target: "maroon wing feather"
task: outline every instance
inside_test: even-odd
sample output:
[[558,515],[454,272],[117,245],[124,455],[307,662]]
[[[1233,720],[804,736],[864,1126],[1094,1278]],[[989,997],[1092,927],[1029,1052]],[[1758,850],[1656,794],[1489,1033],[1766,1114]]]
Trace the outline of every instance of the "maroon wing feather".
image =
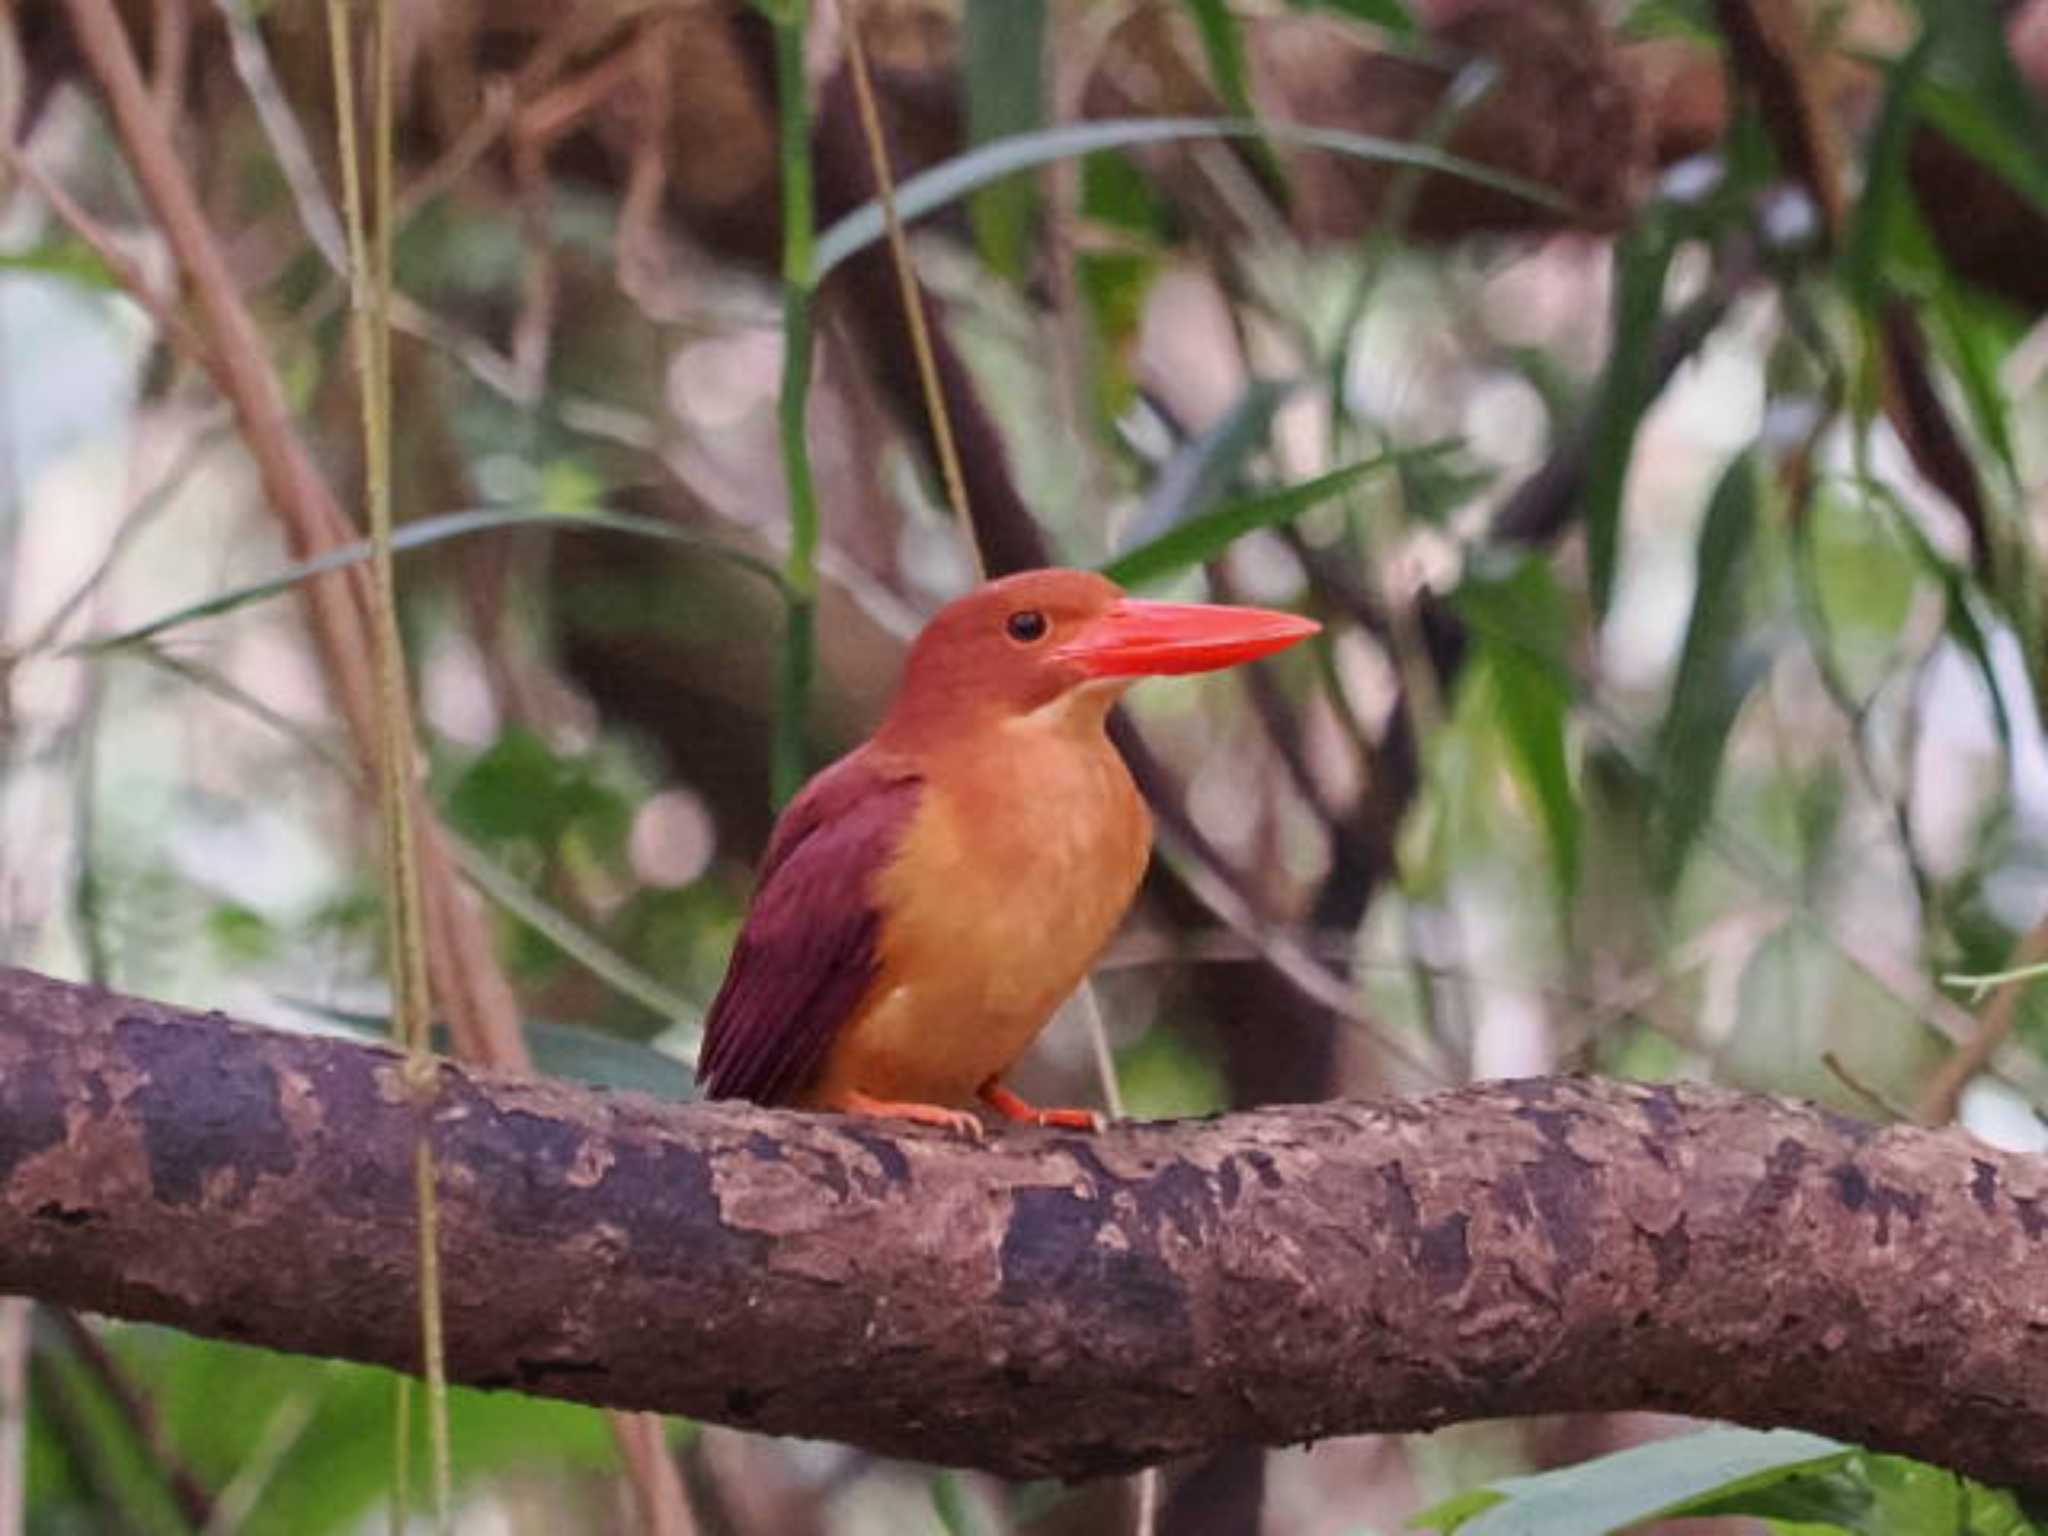
[[697,1075],[707,1098],[740,1098],[762,1103],[786,1102],[803,1089],[876,974],[881,917],[871,894],[872,879],[893,855],[916,806],[922,784],[913,773],[886,768],[856,752],[820,774],[793,800],[778,822],[761,866],[757,889],[720,991],[709,1012]]

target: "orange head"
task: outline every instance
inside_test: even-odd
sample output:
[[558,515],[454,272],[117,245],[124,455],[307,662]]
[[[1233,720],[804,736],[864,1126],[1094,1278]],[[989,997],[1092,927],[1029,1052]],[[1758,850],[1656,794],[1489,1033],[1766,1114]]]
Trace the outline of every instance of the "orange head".
[[1272,653],[1317,632],[1319,624],[1288,613],[1241,607],[1153,602],[1129,597],[1111,581],[1087,571],[1041,568],[993,581],[952,602],[932,618],[913,644],[888,726],[895,733],[1027,715],[1070,695],[1099,700],[1098,717],[1127,686],[1145,677],[1220,669]]

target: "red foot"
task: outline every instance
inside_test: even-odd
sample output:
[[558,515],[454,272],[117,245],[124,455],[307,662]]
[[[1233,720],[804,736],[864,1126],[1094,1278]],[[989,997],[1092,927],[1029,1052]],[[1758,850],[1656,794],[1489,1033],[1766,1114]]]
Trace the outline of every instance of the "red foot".
[[1010,1121],[1045,1127],[1058,1127],[1100,1132],[1104,1127],[1103,1117],[1090,1110],[1071,1108],[1041,1109],[1033,1106],[992,1078],[978,1089],[979,1097],[997,1113]]
[[899,1119],[948,1129],[975,1141],[982,1140],[982,1125],[973,1113],[918,1102],[883,1100],[850,1090],[837,1097],[828,1107],[847,1113]]

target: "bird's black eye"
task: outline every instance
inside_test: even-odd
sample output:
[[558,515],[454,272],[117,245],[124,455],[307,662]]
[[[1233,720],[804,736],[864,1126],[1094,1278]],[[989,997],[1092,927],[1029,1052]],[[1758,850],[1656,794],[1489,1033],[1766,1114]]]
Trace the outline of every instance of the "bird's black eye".
[[1047,634],[1049,626],[1046,616],[1041,611],[1028,609],[1014,612],[1006,619],[1006,631],[1013,640],[1026,644],[1035,643]]

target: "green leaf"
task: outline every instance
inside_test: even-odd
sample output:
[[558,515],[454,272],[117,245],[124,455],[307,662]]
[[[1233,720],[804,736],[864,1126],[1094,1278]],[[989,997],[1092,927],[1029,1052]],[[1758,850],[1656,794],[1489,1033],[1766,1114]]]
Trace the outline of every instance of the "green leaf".
[[1977,1],[1919,0],[1924,26],[1937,37],[1938,61],[1935,77],[1924,82],[1918,92],[1921,109],[1946,135],[2048,214],[2048,115],[2020,73],[2007,46],[2000,7]]
[[1858,1458],[1857,1467],[1875,1495],[1885,1529],[1915,1532],[1915,1536],[1967,1536],[1963,1520],[1968,1505],[1961,1479],[1948,1471],[1901,1457],[1870,1455]]
[[928,1484],[934,1513],[948,1536],[981,1536],[983,1525],[969,1501],[958,1473],[946,1468],[932,1473]]
[[1077,286],[1091,322],[1094,355],[1092,373],[1097,412],[1102,420],[1114,420],[1131,407],[1139,393],[1129,365],[1140,332],[1146,298],[1164,265],[1160,258],[1136,251],[1080,252],[1076,264]]
[[[181,1449],[203,1481],[219,1489],[246,1477],[255,1499],[242,1530],[310,1536],[364,1529],[392,1487],[394,1375],[382,1369],[313,1360],[181,1335],[157,1328],[128,1326],[115,1331],[112,1342],[140,1379],[148,1380],[166,1438]],[[457,1485],[465,1488],[496,1474],[554,1468],[603,1473],[618,1463],[602,1414],[586,1407],[508,1393],[456,1389],[450,1393],[450,1428]],[[413,1473],[424,1482],[427,1457],[415,1456]]]
[[1564,1469],[1490,1484],[1500,1501],[1461,1520],[1435,1528],[1465,1536],[1598,1536],[1625,1531],[1650,1520],[1677,1515],[1704,1501],[1726,1502],[1746,1494],[1758,1494],[1786,1479],[1846,1463],[1855,1449],[1821,1437],[1789,1430],[1762,1431],[1727,1426],[1630,1449]]
[[2021,474],[2010,422],[2011,401],[2000,374],[2006,348],[1985,313],[1989,307],[1945,272],[1932,297],[1933,318],[1943,354],[1960,386],[1973,423],[2016,486]]
[[1129,1115],[1144,1120],[1189,1118],[1220,1113],[1229,1108],[1229,1094],[1214,1055],[1189,1042],[1181,1032],[1164,1027],[1150,1028],[1130,1046],[1115,1053],[1115,1069]]
[[[977,145],[1038,128],[1043,118],[1043,68],[1047,11],[1045,0],[967,0],[963,28],[963,69],[970,143]],[[969,211],[977,247],[985,263],[1010,281],[1021,282],[1026,274],[1029,242],[1037,203],[1036,189],[1029,178],[1017,177],[990,184],[973,193]]]
[[1640,422],[1650,391],[1654,344],[1667,277],[1678,243],[1667,221],[1653,216],[1624,239],[1618,251],[1613,304],[1612,347],[1600,389],[1600,405],[1584,495],[1590,590],[1597,620],[1606,616],[1618,563],[1624,491]]
[[282,947],[276,930],[260,913],[238,901],[221,901],[206,914],[205,929],[223,963],[237,968],[260,965],[276,957]]
[[1249,74],[1243,37],[1229,0],[1185,0],[1192,13],[1213,82],[1224,104],[1234,116],[1249,119],[1254,115],[1249,91]]
[[[563,513],[505,509],[474,509],[440,514],[412,521],[395,530],[390,543],[394,551],[413,550],[455,538],[504,529],[545,528],[573,532],[612,532],[659,540],[709,553],[780,587],[783,579],[774,566],[748,553],[656,519],[597,510]],[[96,654],[145,641],[197,620],[216,616],[287,591],[301,581],[366,562],[371,556],[369,541],[357,541],[306,560],[294,562],[270,576],[238,587],[114,634],[86,639],[68,648],[67,654]]]
[[1721,46],[1721,34],[1708,8],[1709,0],[1638,0],[1628,11],[1617,34],[1628,41],[1674,37],[1712,47]]
[[1172,211],[1168,203],[1129,156],[1112,150],[1088,154],[1081,168],[1080,212],[1085,219],[1121,230],[1146,242],[1164,242],[1169,238]]
[[1652,821],[1651,870],[1656,883],[1667,892],[1675,885],[1692,845],[1710,816],[1729,734],[1741,705],[1763,672],[1762,657],[1744,638],[1745,593],[1758,510],[1758,471],[1753,454],[1745,452],[1727,468],[1710,501],[1698,539],[1694,602],[1666,713],[1656,738],[1654,782],[1660,787]]
[[1940,1536],[1941,1526],[1892,1525],[1876,1514],[1877,1502],[1869,1486],[1852,1474],[1853,1462],[1798,1472],[1770,1485],[1706,1495],[1667,1513],[1688,1518],[1747,1518],[1767,1521],[1775,1531],[1808,1533],[1841,1532],[1859,1536],[1891,1536],[1894,1532],[1911,1530],[1915,1536]]
[[1841,270],[1849,298],[1867,314],[1874,315],[1882,294],[1885,257],[1897,238],[1898,221],[1909,210],[1906,154],[1915,120],[1914,97],[1935,55],[1936,34],[1929,29],[1904,57],[1888,67],[1885,97],[1867,154],[1864,186],[1842,243]]
[[[1230,0],[1184,0],[1193,16],[1211,78],[1226,109],[1232,116],[1249,121],[1257,117],[1250,91],[1250,76],[1242,30]],[[1284,192],[1285,176],[1268,143],[1256,140],[1247,145],[1247,161],[1269,189]]]
[[1081,1487],[1056,1478],[1047,1478],[1024,1483],[1009,1483],[1009,1512],[1013,1524],[1018,1527],[1031,1526],[1061,1506],[1070,1502],[1081,1494]]
[[1413,38],[1418,30],[1413,17],[1402,0],[1289,0],[1290,5],[1296,10],[1317,9],[1332,11],[1384,29],[1398,38]]
[[1577,888],[1581,816],[1568,761],[1566,736],[1572,701],[1566,658],[1571,644],[1569,615],[1547,560],[1524,557],[1509,574],[1496,579],[1468,578],[1457,591],[1455,604],[1481,642],[1484,678],[1516,774],[1534,801],[1550,847],[1560,893],[1567,903]]
[[[997,140],[963,152],[910,178],[897,189],[896,204],[901,217],[912,221],[1000,178],[1065,159],[1102,151],[1205,139],[1257,139],[1332,152],[1367,161],[1417,166],[1520,197],[1536,206],[1568,212],[1569,204],[1550,188],[1438,150],[1381,137],[1267,120],[1255,123],[1227,119],[1145,118],[1103,120],[1053,126]],[[813,255],[812,278],[814,284],[845,260],[883,237],[886,229],[879,204],[870,202],[842,217],[820,236]]]
[[93,249],[81,240],[62,235],[19,250],[0,253],[0,271],[59,279],[85,288],[107,291],[120,291],[122,284]]
[[96,1374],[87,1369],[73,1350],[40,1348],[36,1351],[47,1367],[37,1395],[51,1394],[44,1407],[61,1402],[69,1411],[70,1431],[65,1437],[64,1451],[88,1504],[91,1521],[80,1529],[108,1529],[145,1533],[149,1536],[177,1536],[187,1528],[150,1456]]
[[1415,1515],[1407,1523],[1409,1528],[1451,1533],[1456,1532],[1478,1515],[1504,1502],[1508,1496],[1491,1488],[1482,1487],[1458,1493]]
[[1985,301],[1958,281],[1932,239],[1918,205],[1911,197],[1908,158],[1917,104],[1927,96],[1926,70],[1937,55],[1938,32],[1929,28],[1911,53],[1894,66],[1866,170],[1864,194],[1854,213],[1844,245],[1842,272],[1846,290],[1862,316],[1867,357],[1861,388],[1867,411],[1875,402],[1878,333],[1886,300],[1902,294],[1933,316],[1933,330],[1963,392],[1975,425],[2015,483],[2020,475],[1999,368],[2012,338],[1999,333],[2003,309]]
[[2043,1536],[2044,1528],[2041,1522],[2029,1515],[2012,1492],[1993,1488],[1965,1479],[1962,1483],[1964,1504],[1963,1529],[1965,1536]]
[[546,743],[529,728],[513,726],[471,763],[454,785],[445,806],[454,825],[468,836],[500,841],[527,836],[549,843],[559,835],[572,811],[565,815],[557,808],[573,778]]
[[1944,594],[1944,626],[1949,638],[1962,648],[1976,666],[1990,703],[2002,749],[2009,754],[2013,744],[2012,724],[1991,654],[1989,638],[1976,613],[1976,585],[1931,543],[1915,515],[1886,483],[1864,480],[1860,488],[1892,513],[1893,526],[1900,532],[1919,565],[1942,586]]
[[1250,532],[1288,522],[1349,488],[1368,474],[1390,467],[1402,454],[1441,451],[1446,444],[1384,454],[1348,465],[1306,482],[1273,491],[1225,501],[1212,510],[1115,557],[1102,568],[1103,574],[1123,586],[1139,586],[1217,558],[1232,542]]

